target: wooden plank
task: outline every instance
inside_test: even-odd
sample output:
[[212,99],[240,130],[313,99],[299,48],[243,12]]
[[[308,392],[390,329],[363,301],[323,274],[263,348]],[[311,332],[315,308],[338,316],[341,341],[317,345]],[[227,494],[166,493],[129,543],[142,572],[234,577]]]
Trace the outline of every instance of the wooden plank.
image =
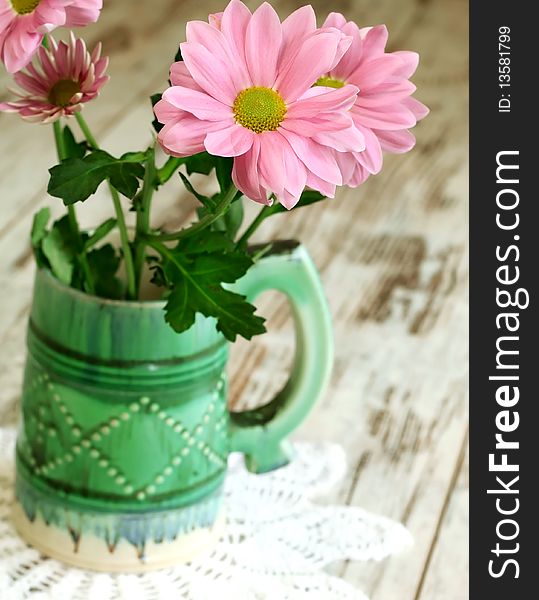
[[469,501],[468,458],[468,447],[466,442],[463,450],[460,468],[457,473],[456,484],[448,498],[447,508],[444,512],[436,538],[430,560],[426,566],[425,576],[419,591],[418,600],[468,600],[469,570],[469,551],[468,528]]

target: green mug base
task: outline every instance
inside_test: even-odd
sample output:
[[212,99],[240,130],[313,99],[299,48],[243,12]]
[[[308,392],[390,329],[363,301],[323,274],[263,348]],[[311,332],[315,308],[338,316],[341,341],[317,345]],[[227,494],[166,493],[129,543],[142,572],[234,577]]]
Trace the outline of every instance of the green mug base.
[[225,519],[221,512],[211,527],[202,527],[180,534],[173,540],[151,541],[146,543],[143,557],[138,553],[136,548],[125,540],[121,540],[111,549],[103,538],[90,534],[83,536],[75,543],[69,531],[62,527],[46,523],[42,517],[38,516],[31,522],[20,504],[16,502],[13,507],[12,520],[18,532],[26,542],[48,557],[81,569],[105,572],[140,573],[169,567],[191,561],[205,553],[209,553],[218,542],[224,529]]

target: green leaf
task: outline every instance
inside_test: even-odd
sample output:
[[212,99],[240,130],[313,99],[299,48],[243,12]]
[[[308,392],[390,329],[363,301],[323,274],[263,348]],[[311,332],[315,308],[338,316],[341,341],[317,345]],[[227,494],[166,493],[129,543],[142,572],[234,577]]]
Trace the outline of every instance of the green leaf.
[[228,235],[231,239],[235,238],[243,222],[244,216],[244,208],[242,198],[240,197],[232,203],[228,210],[225,214],[224,217],[226,228]]
[[181,51],[181,47],[179,46],[174,58],[174,62],[184,61],[183,60],[183,59]]
[[115,228],[117,224],[117,220],[114,218],[110,218],[97,227],[93,234],[86,239],[83,246],[84,250],[87,250],[95,245],[105,237]]
[[101,150],[95,150],[83,158],[70,158],[49,170],[51,176],[48,187],[48,193],[53,196],[61,198],[66,205],[85,200],[94,193],[102,182],[108,179],[115,188],[124,195],[130,198],[134,196],[139,186],[139,180],[144,176],[144,167],[139,163],[146,157],[145,153],[128,153],[117,159],[106,152]]
[[[153,109],[157,103],[161,100],[163,94],[159,93],[155,93],[157,94],[153,94],[150,98],[151,104]],[[154,129],[158,134],[164,126],[163,124],[159,122],[156,116],[155,116],[153,122],[152,120],[152,125]]]
[[95,286],[95,291],[98,296],[115,299],[119,299],[123,297],[123,286],[121,280],[116,276],[120,263],[120,258],[111,244],[107,244],[99,248],[88,252],[87,257],[88,265],[92,274]]
[[235,250],[235,245],[232,239],[227,236],[225,232],[219,231],[211,231],[203,230],[198,235],[192,236],[180,241],[176,249],[186,255],[194,255],[204,253],[218,253],[231,252]]
[[232,180],[233,158],[223,157],[214,157],[216,168],[216,173],[218,181],[220,186],[221,192],[226,193],[232,184]]
[[189,157],[185,161],[186,167],[188,175],[195,173],[209,175],[215,166],[215,157],[206,152],[202,152]]
[[50,265],[52,271],[57,278],[67,285],[71,284],[75,263],[75,259],[77,252],[77,241],[72,232],[69,223],[68,217],[65,216],[54,223],[52,228],[43,239],[41,246],[42,250]]
[[64,146],[66,154],[66,158],[83,158],[87,152],[88,146],[85,141],[78,143],[75,138],[73,133],[68,125],[66,125],[63,130],[63,136]]
[[[253,263],[248,255],[240,251],[226,252],[221,250],[186,254],[188,247],[181,243],[174,249],[160,247],[163,258],[163,272],[167,281],[171,282],[173,286],[167,300],[165,318],[175,331],[180,332],[187,330],[193,323],[197,312],[217,319],[217,327],[231,342],[239,335],[248,339],[265,331],[264,319],[254,314],[256,309],[243,296],[230,291],[222,287],[222,283],[232,283],[244,275]],[[223,237],[217,232],[212,232],[212,242],[218,246],[223,243]]]
[[40,247],[41,242],[47,233],[47,225],[50,218],[50,209],[47,207],[42,207],[34,216],[31,232],[31,242],[33,247],[36,248]]
[[187,190],[197,198],[201,203],[205,207],[211,212],[213,212],[216,206],[216,202],[210,198],[201,194],[196,191],[190,181],[183,173],[179,172],[179,174]]

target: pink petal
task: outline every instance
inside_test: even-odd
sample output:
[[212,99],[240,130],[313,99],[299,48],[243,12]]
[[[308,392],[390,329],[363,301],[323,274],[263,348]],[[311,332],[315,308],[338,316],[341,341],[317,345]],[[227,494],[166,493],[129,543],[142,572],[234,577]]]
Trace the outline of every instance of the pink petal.
[[314,117],[323,112],[346,112],[354,105],[359,91],[357,87],[351,85],[347,85],[340,89],[328,88],[320,88],[322,92],[306,94],[302,97],[288,106],[287,117],[292,118],[305,118]]
[[228,121],[232,122],[233,114],[230,108],[215,99],[204,92],[178,86],[174,86],[166,90],[163,94],[163,99],[174,106],[190,113],[201,119],[212,121]]
[[394,71],[401,67],[402,63],[400,58],[391,54],[385,54],[376,58],[362,62],[358,68],[350,75],[349,81],[360,88],[360,93],[369,90],[382,83],[392,76]]
[[406,129],[402,130],[396,131],[388,131],[374,130],[374,134],[378,137],[382,150],[391,153],[403,153],[407,152],[413,148],[416,141],[414,135]]
[[401,103],[412,112],[417,121],[422,119],[429,114],[430,111],[429,108],[414,98],[407,98]]
[[221,30],[227,39],[231,47],[237,54],[240,60],[245,62],[245,41],[247,28],[252,16],[250,10],[246,7],[244,3],[238,0],[232,0],[225,9],[222,15],[221,24]]
[[8,29],[8,26],[15,20],[15,15],[10,5],[4,0],[0,5],[0,48],[1,48],[3,36],[4,36]]
[[308,138],[306,138],[281,128],[280,132],[288,141],[290,145],[298,157],[309,170],[322,179],[330,183],[337,185],[342,185],[342,177],[332,151],[328,148],[317,143]]
[[321,132],[337,131],[349,128],[354,123],[348,114],[334,114],[327,112],[314,117],[304,118],[286,118],[281,124],[281,128],[288,130],[302,136],[311,137]]
[[228,67],[228,71],[234,84],[236,94],[250,85],[250,80],[248,72],[242,60],[238,60],[237,53],[233,52],[226,38],[221,31],[202,21],[191,21],[187,23],[186,30],[188,43],[196,43],[205,47],[210,53],[214,57],[219,60]]
[[172,120],[177,120],[180,118],[185,118],[191,114],[182,110],[171,104],[164,99],[159,100],[153,108],[155,114],[157,118],[160,123],[165,124]]
[[352,110],[354,121],[368,128],[387,130],[393,130],[409,128],[415,126],[417,120],[411,110],[404,105],[407,99],[400,104],[387,107],[382,107],[378,110],[355,105]]
[[347,185],[352,178],[356,169],[357,161],[355,157],[352,153],[344,152],[335,152],[335,157],[338,165],[341,171],[343,181],[343,185]]
[[323,74],[327,73],[334,59],[340,40],[340,34],[336,32],[318,32],[307,39],[293,60],[289,62],[286,56],[283,56],[283,64],[288,64],[279,75],[276,84],[276,88],[287,102],[292,102],[296,100],[310,88]]
[[219,13],[215,13],[209,14],[208,19],[209,24],[219,30],[221,30],[221,24],[223,15],[223,11]]
[[248,25],[246,32],[245,50],[246,62],[251,76],[252,82],[255,86],[272,87],[275,82],[277,74],[277,65],[282,39],[281,23],[277,14],[270,4],[264,2],[254,13]]
[[258,160],[258,170],[261,180],[262,185],[268,190],[278,196],[283,194],[286,182],[285,175],[284,152],[283,147],[286,140],[277,132],[268,131],[259,135],[258,138],[260,145],[260,154]]
[[[281,48],[281,55],[280,59],[284,56],[294,56],[300,48],[302,41],[316,30],[316,16],[313,7],[308,5],[300,8],[295,11],[284,20],[282,24],[283,40]],[[284,66],[280,60],[280,69]]]
[[41,67],[49,83],[57,81],[59,76],[55,65],[52,61],[48,50],[41,46],[38,51]]
[[[348,36],[341,32],[341,36],[337,48],[335,55],[331,61],[328,66],[328,71],[332,71],[340,62],[346,54],[352,45],[353,39],[351,36]],[[323,31],[333,31],[333,29],[320,30]]]
[[360,32],[363,39],[363,51],[365,57],[383,54],[388,40],[388,32],[385,25],[379,25],[374,27],[361,29]]
[[202,92],[203,90],[195,81],[192,77],[187,67],[183,61],[179,61],[172,64],[170,68],[170,80],[173,86],[178,86],[196,90]]
[[254,141],[255,134],[249,130],[237,124],[234,124],[224,129],[208,133],[204,142],[206,150],[211,154],[216,156],[229,157],[239,156],[251,149]]
[[168,122],[158,135],[158,141],[167,152],[175,156],[189,156],[201,152],[205,149],[204,144],[204,140],[208,132],[219,124],[203,121],[189,116],[178,120]]
[[417,68],[419,61],[419,54],[415,52],[407,51],[398,51],[391,54],[400,58],[402,63],[400,67],[393,72],[394,76],[401,77],[407,79],[411,77],[415,72]]
[[41,43],[43,36],[38,33],[29,32],[16,24],[5,38],[1,51],[2,53],[1,58],[5,65],[6,69],[10,74],[19,71],[29,63]]
[[318,133],[312,137],[314,141],[324,146],[327,146],[338,151],[339,153],[358,152],[365,150],[366,145],[365,136],[354,125],[346,129],[338,131]]
[[39,32],[44,33],[50,32],[57,27],[64,26],[66,23],[66,9],[62,6],[55,6],[48,2],[41,1],[38,5],[32,16],[34,21],[32,29]]
[[20,72],[15,73],[13,77],[15,82],[22,88],[33,94],[40,96],[47,95],[48,93],[48,88],[46,87],[41,79],[36,79],[30,76],[21,70]]
[[382,169],[383,158],[380,143],[377,137],[369,127],[363,127],[356,122],[357,129],[363,134],[365,141],[365,150],[361,152],[354,152],[353,154],[357,161],[371,173],[376,174]]
[[331,76],[337,79],[347,81],[351,75],[358,66],[361,60],[363,51],[363,42],[360,35],[359,29],[355,23],[350,22],[350,23],[345,24],[341,31],[351,38],[351,45],[340,59],[337,65],[334,66],[331,71]]
[[102,6],[102,0],[78,0],[66,8],[66,26],[71,27],[75,27],[84,26],[90,23],[94,23],[98,20]]
[[187,67],[192,76],[199,85],[209,94],[221,102],[226,103],[230,106],[234,103],[237,93],[234,82],[230,74],[229,66],[211,54],[205,47],[197,43],[182,43],[181,48],[182,56]]
[[415,92],[416,86],[409,80],[392,78],[397,80],[393,82],[388,81],[377,86],[358,96],[357,103],[358,106],[370,107],[373,108],[397,104]]
[[329,27],[333,27],[338,29],[342,29],[347,23],[346,18],[341,13],[333,12],[328,15],[323,25],[324,28]]
[[237,188],[243,192],[246,196],[255,201],[269,206],[271,202],[267,197],[265,192],[260,183],[257,166],[260,153],[260,143],[256,136],[252,148],[248,152],[234,159],[234,164],[232,174],[233,181]]
[[328,182],[318,177],[314,173],[307,171],[307,180],[306,185],[311,188],[318,191],[325,196],[330,198],[334,198],[336,190],[336,185]]
[[362,166],[359,162],[356,166],[354,173],[347,183],[348,187],[357,187],[362,184],[367,180],[370,175],[369,171]]
[[284,194],[277,199],[282,205],[289,209],[296,205],[307,183],[307,170],[290,146],[288,142],[283,137],[283,149],[285,176],[285,187]]

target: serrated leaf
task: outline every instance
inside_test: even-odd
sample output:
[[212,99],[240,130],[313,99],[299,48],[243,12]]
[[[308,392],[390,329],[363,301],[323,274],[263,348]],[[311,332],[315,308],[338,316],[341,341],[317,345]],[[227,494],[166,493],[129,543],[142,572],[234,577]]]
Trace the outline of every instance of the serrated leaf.
[[165,311],[165,321],[170,324],[175,331],[179,333],[188,329],[193,325],[196,316],[196,312],[189,300],[189,286],[182,282],[178,282],[172,289],[168,296]]
[[235,248],[234,242],[227,236],[225,232],[219,231],[202,231],[199,235],[190,237],[183,240],[179,243],[177,249],[187,255],[194,255],[203,253],[232,252]]
[[117,220],[114,218],[110,218],[97,227],[93,234],[88,237],[84,242],[83,246],[85,250],[87,250],[95,245],[105,237],[115,228],[117,224]]
[[43,207],[34,215],[31,232],[31,243],[34,248],[38,248],[41,242],[45,236],[47,232],[46,228],[48,223],[50,219],[50,209],[47,207]]
[[186,158],[185,163],[188,175],[195,173],[209,175],[215,166],[215,157],[206,152],[202,152]]
[[52,196],[61,198],[66,205],[85,200],[94,193],[102,182],[109,178],[112,185],[121,193],[130,198],[134,196],[139,186],[139,180],[144,176],[144,168],[140,163],[145,157],[145,153],[129,153],[117,159],[106,152],[101,150],[95,150],[83,158],[70,158],[49,170],[51,176],[48,187],[48,193]]
[[179,174],[187,190],[197,198],[201,203],[205,207],[211,212],[215,209],[216,203],[212,199],[197,192],[194,188],[190,181],[183,173],[179,172]]
[[52,228],[42,240],[41,248],[50,265],[52,271],[57,278],[67,285],[71,284],[75,263],[75,259],[77,252],[77,242],[72,233],[69,223],[68,217],[65,216],[54,223]]
[[166,278],[173,286],[168,298],[165,309],[167,322],[178,332],[187,330],[193,323],[197,311],[208,317],[217,318],[217,328],[232,342],[239,334],[247,339],[265,331],[264,319],[254,314],[256,308],[246,301],[245,297],[223,288],[221,283],[232,283],[244,275],[252,264],[251,258],[243,252],[205,252],[197,254],[187,254],[181,244],[174,249],[162,248],[163,260],[163,270]]
[[77,142],[69,126],[67,124],[63,130],[63,137],[65,153],[67,158],[83,158],[87,152],[88,146],[85,141],[81,142]]

